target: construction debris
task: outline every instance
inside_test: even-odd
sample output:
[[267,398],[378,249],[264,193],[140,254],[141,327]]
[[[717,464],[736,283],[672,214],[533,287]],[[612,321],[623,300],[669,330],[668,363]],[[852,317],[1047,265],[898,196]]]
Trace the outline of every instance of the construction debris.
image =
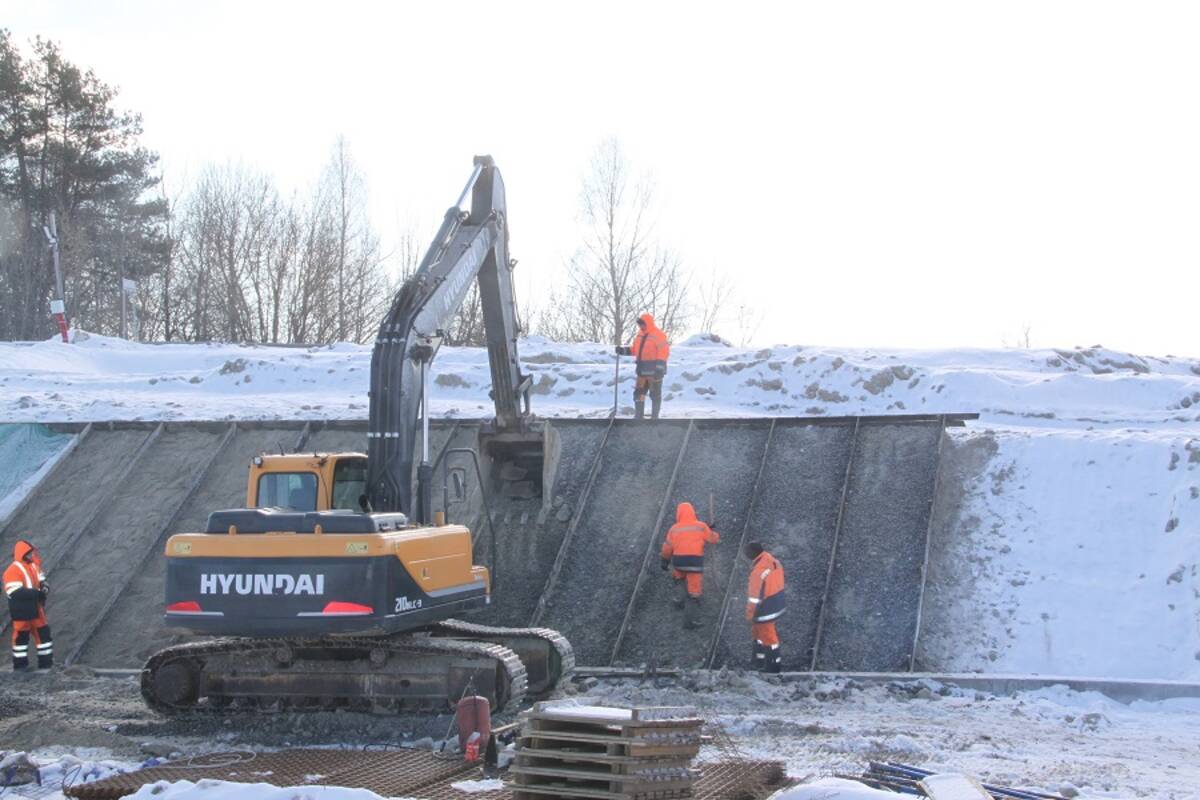
[[1050,794],[1029,790],[1000,787],[981,783],[973,777],[952,773],[936,773],[932,771],[893,762],[870,762],[868,770],[860,777],[854,778],[871,787],[931,798],[933,800],[988,800],[995,798],[1006,800],[1066,800],[1061,794]]

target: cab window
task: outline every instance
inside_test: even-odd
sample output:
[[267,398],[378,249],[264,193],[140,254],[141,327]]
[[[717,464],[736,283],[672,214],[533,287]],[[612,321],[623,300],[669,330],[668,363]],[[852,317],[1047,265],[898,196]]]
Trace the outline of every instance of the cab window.
[[297,511],[317,511],[317,476],[313,473],[302,473],[267,473],[260,476],[258,484],[258,506],[285,508]]
[[335,466],[333,479],[332,498],[332,508],[339,509],[359,510],[359,497],[366,492],[366,483],[367,461],[364,457],[339,459]]

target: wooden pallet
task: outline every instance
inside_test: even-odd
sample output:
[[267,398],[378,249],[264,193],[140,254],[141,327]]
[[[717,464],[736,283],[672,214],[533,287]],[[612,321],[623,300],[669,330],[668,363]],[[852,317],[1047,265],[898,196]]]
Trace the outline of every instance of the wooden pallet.
[[662,708],[628,709],[588,706],[561,706],[538,703],[525,723],[516,760],[512,767],[514,800],[544,800],[548,797],[606,800],[669,800],[692,797],[697,773],[689,764],[699,750],[702,721],[691,709]]

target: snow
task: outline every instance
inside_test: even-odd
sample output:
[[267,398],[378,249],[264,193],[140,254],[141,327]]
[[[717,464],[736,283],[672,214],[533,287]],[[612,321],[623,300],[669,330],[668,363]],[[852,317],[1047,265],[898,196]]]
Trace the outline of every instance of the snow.
[[[944,535],[955,543],[931,575],[931,586],[947,597],[944,617],[932,610],[919,658],[926,666],[948,671],[1021,672],[1149,679],[1200,680],[1200,437],[1177,429],[1024,430],[997,428],[952,431],[951,439],[959,444],[988,440],[996,450],[982,470],[964,476],[964,508]],[[958,575],[946,575],[946,565],[957,565]]]
[[702,749],[701,761],[717,761],[735,757],[783,761],[790,776],[802,782],[787,798],[855,800],[880,797],[855,782],[838,783],[835,777],[861,774],[871,760],[900,762],[936,772],[962,772],[989,784],[1051,792],[1068,783],[1080,788],[1082,798],[1115,797],[1197,800],[1200,777],[1200,720],[1194,701],[1182,700],[1121,704],[1094,692],[1076,692],[1060,686],[1006,696],[940,686],[930,681],[902,681],[866,687],[848,679],[784,679],[731,672],[687,673],[680,681],[628,680],[600,682],[578,698],[583,702],[628,706],[694,705],[709,724],[718,725],[733,738],[733,749],[715,743]]
[[[952,445],[943,462],[957,470],[942,481],[962,488],[954,514],[941,522],[942,549],[933,553],[919,660],[924,670],[1200,680],[1200,360],[1178,357],[1145,357],[1103,348],[898,350],[781,345],[762,349],[738,348],[705,335],[676,343],[664,389],[664,415],[673,417],[824,416],[977,412],[980,419],[950,433]],[[230,344],[140,344],[80,332],[71,346],[54,341],[0,344],[0,412],[6,422],[138,420],[366,419],[370,346],[277,347]],[[607,345],[558,343],[531,336],[519,342],[523,370],[534,378],[533,411],[542,417],[603,418],[612,410],[615,356]],[[444,347],[434,363],[431,408],[435,415],[466,418],[491,416],[489,361],[483,349]],[[631,414],[632,364],[621,359],[620,413]]]
[[152,766],[154,761],[138,764],[112,759],[107,752],[96,748],[84,748],[71,753],[52,750],[31,753],[15,752],[0,759],[0,765],[23,761],[36,765],[38,774],[36,782],[0,788],[0,796],[7,798],[37,798],[41,800],[64,800],[63,788],[83,783],[90,783],[119,773],[132,771],[144,766]]
[[[1146,358],[1096,347],[1067,350],[905,350],[786,346],[750,350],[694,336],[674,346],[665,388],[665,412],[671,416],[805,416],[978,411],[987,422],[1058,428],[1102,425],[1196,427],[1200,409],[1200,361],[1183,358]],[[0,343],[0,406],[7,421],[49,421],[277,419],[365,419],[371,347],[344,343],[317,348],[222,344],[142,344],[80,332],[74,345],[56,341]],[[606,416],[613,404],[614,356],[610,347],[593,343],[561,344],[534,336],[519,342],[523,369],[534,378],[534,412],[545,417]],[[485,349],[443,347],[434,363],[431,407],[436,415],[489,416],[490,373]],[[633,379],[632,361],[622,358],[620,404],[629,406]]]
[[771,800],[896,800],[896,793],[873,789],[858,782],[839,778],[826,778],[789,789],[772,796]]

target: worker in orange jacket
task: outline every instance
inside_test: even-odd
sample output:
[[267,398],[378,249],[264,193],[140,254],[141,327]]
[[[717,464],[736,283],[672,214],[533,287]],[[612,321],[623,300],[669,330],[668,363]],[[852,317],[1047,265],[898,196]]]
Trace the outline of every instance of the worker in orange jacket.
[[652,419],[659,419],[662,400],[662,383],[667,370],[670,348],[666,335],[655,323],[653,317],[648,313],[644,313],[637,320],[638,331],[629,347],[616,346],[617,355],[633,355],[636,362],[636,381],[634,390],[635,418],[644,419],[645,396],[649,393],[652,403]]
[[785,583],[783,566],[758,542],[748,542],[744,548],[744,555],[752,561],[747,588],[746,619],[752,622],[751,634],[754,643],[752,668],[771,673],[779,673],[782,667],[782,657],[775,622],[785,611]]
[[39,669],[51,668],[53,661],[52,639],[45,613],[45,602],[48,592],[48,588],[37,549],[28,541],[20,540],[15,544],[13,561],[3,573],[4,590],[8,600],[9,611],[12,622],[12,654],[14,671],[26,669],[29,664],[29,648],[32,640],[37,656],[37,665]]
[[663,571],[672,568],[672,576],[676,583],[677,598],[674,603],[678,607],[685,607],[684,627],[689,628],[700,628],[699,613],[704,565],[704,553],[706,544],[714,544],[720,541],[719,534],[698,519],[691,502],[678,503],[675,523],[668,531],[661,549],[661,564]]

